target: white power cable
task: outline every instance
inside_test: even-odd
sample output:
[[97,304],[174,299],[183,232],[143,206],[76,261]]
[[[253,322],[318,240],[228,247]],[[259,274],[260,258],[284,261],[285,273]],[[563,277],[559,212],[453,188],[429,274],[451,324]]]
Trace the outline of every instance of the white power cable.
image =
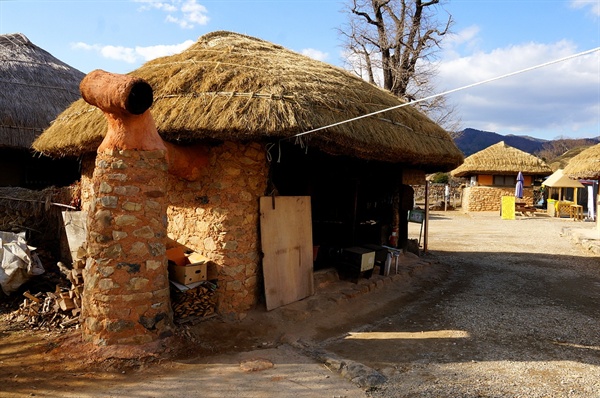
[[534,66],[499,76],[471,84],[419,99],[391,107],[353,118],[338,122],[332,124],[307,131],[285,138],[286,139],[303,136],[319,131],[358,120],[399,108],[425,101],[441,96],[447,95],[456,92],[502,79],[533,70],[569,60],[578,57],[590,54],[597,51],[600,51],[600,47],[599,47],[582,52],[558,59]]

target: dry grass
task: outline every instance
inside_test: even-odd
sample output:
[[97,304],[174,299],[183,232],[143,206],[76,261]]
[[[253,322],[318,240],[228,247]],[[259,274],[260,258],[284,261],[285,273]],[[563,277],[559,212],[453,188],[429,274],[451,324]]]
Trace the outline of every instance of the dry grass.
[[58,114],[64,110],[74,101],[80,97],[78,86],[84,74],[60,61],[47,52],[31,43],[23,34],[6,34],[0,36],[0,146],[29,149],[34,140],[50,123]]
[[[339,68],[309,58],[266,41],[230,32],[215,32],[201,37],[193,46],[179,54],[150,61],[130,74],[143,78],[153,87],[155,100],[151,110],[160,134],[167,141],[185,144],[204,140],[273,141],[299,133],[401,104],[398,98]],[[412,107],[406,106],[389,112],[338,126],[302,137],[305,143],[332,154],[342,154],[361,158],[424,166],[449,170],[462,162],[462,155],[446,131]],[[53,155],[77,155],[95,150],[105,134],[106,124],[100,111],[79,100],[59,116],[34,144],[36,150]]]
[[600,143],[584,150],[578,155],[572,158],[562,172],[570,177],[576,179],[600,179]]
[[456,169],[452,170],[451,175],[455,177],[461,177],[478,174],[515,174],[520,171],[525,175],[548,175],[552,174],[552,170],[544,161],[537,157],[508,145],[501,141],[466,158],[463,164]]

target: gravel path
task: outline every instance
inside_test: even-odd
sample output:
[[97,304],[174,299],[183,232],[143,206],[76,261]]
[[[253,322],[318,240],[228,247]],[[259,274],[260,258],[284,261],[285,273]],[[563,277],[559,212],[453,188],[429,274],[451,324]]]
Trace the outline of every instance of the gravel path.
[[600,257],[586,251],[561,234],[563,227],[573,225],[573,221],[540,217],[501,220],[495,212],[467,215],[456,212],[440,212],[432,215],[430,223],[429,258],[449,265],[453,271],[448,283],[374,326],[370,326],[327,344],[328,350],[376,369],[389,379],[385,384],[368,393],[375,397],[600,397]]

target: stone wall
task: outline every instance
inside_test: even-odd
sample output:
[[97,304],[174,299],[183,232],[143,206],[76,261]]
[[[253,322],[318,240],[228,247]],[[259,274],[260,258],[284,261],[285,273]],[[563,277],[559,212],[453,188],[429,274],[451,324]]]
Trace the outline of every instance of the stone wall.
[[114,345],[145,344],[170,335],[172,327],[172,315],[167,268],[166,245],[166,197],[167,180],[165,151],[109,150],[98,153],[91,187],[94,197],[89,206],[88,216],[87,259],[84,274],[84,293],[82,297],[82,325],[84,339],[97,345]]
[[[501,207],[501,200],[502,196],[514,196],[515,191],[513,187],[500,187],[478,186],[472,186],[470,187],[464,187],[462,195],[462,211],[467,212],[490,211],[500,211]],[[524,197],[522,201],[529,205],[533,205],[533,189],[530,187],[524,189]]]
[[[427,202],[431,205],[436,205],[445,200],[444,195],[446,184],[440,183],[430,183],[428,191],[429,201]],[[458,184],[454,182],[450,182],[450,204],[455,207],[461,205],[461,198],[462,190]],[[412,185],[415,193],[414,196],[416,202],[423,202],[425,197],[425,185]]]
[[[269,168],[263,146],[257,143],[228,142],[210,149],[209,165],[198,181],[190,182],[168,175],[167,203],[168,237],[211,259],[214,264],[208,270],[208,279],[217,279],[217,311],[222,314],[242,314],[255,306],[261,296],[260,252],[259,223],[259,197],[265,194]],[[89,210],[92,194],[91,188],[93,165],[91,158],[87,157],[83,160],[82,190],[81,194],[82,210]]]
[[82,171],[81,180],[80,205],[82,211],[89,211],[90,206],[92,199],[93,192],[92,187],[92,178],[95,165],[96,153],[91,154],[85,154],[82,158],[81,165]]
[[213,260],[217,267],[208,270],[208,279],[218,279],[217,300],[217,310],[222,314],[236,313],[242,314],[256,305],[261,294],[260,284],[262,276],[259,272],[261,262],[259,232],[259,197],[265,194],[268,172],[268,167],[263,146],[255,143],[248,144],[227,142],[222,145],[211,149],[209,156],[209,167],[198,181],[189,182],[173,177],[169,180],[168,201],[170,205],[168,209],[168,233],[171,238]]

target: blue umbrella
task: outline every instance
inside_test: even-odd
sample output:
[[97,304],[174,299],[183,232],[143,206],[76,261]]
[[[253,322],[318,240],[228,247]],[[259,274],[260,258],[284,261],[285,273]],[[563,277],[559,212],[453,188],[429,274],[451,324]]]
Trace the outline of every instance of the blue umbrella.
[[517,180],[515,190],[515,197],[521,199],[523,198],[523,186],[524,178],[522,172],[519,172],[517,178]]

